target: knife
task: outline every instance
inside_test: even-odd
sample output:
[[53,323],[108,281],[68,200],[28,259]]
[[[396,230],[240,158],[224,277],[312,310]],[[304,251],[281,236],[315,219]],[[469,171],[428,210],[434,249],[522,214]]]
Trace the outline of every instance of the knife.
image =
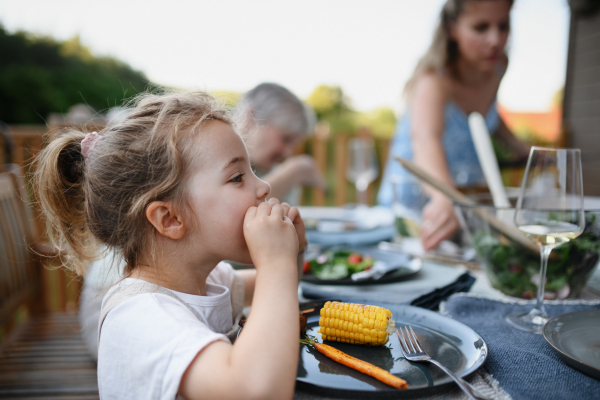
[[[395,270],[401,267],[404,264],[401,262],[397,263],[389,264],[383,261],[376,260],[370,269],[355,273],[351,275],[351,279],[356,282],[357,281],[361,281],[369,279],[375,280],[379,279],[387,273]],[[408,263],[421,263],[422,261],[417,258],[406,259]]]
[[408,255],[415,258],[447,264],[460,265],[472,270],[481,270],[481,266],[477,263],[473,261],[473,255],[470,249],[463,254],[458,254],[454,256],[438,254],[431,252],[424,252],[412,251],[401,245],[396,243],[381,241],[378,246],[379,249],[387,251],[393,251]]

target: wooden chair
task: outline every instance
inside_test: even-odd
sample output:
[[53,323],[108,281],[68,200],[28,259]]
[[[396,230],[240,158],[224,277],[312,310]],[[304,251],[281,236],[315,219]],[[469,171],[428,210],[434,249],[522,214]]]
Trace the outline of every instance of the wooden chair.
[[62,281],[56,276],[63,276],[62,283],[70,281],[59,271],[50,271],[46,268],[48,261],[59,256],[37,239],[23,189],[24,181],[14,168],[8,167],[13,171],[0,173],[0,329],[0,398],[59,399],[89,399],[98,398],[98,393],[95,362],[90,358],[81,336],[76,310],[67,311],[66,301],[59,301],[56,308],[50,295],[61,297],[66,290],[62,289],[57,293],[49,289]]

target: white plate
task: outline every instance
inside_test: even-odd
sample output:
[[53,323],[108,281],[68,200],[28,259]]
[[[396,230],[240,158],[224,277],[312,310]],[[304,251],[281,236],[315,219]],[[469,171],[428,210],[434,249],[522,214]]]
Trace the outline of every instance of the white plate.
[[330,233],[353,231],[361,231],[370,230],[383,227],[391,227],[394,223],[394,216],[392,212],[389,208],[378,206],[369,207],[363,206],[357,206],[352,208],[346,207],[299,207],[300,214],[305,222],[308,230],[313,230]]

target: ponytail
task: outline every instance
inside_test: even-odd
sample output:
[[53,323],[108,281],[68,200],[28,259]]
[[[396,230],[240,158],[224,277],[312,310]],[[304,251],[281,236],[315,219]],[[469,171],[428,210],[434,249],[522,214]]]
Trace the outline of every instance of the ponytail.
[[66,267],[73,270],[80,275],[84,274],[90,261],[96,257],[97,249],[96,243],[88,228],[86,214],[86,205],[84,193],[85,167],[85,159],[81,151],[81,142],[86,135],[82,132],[72,130],[59,134],[41,151],[37,159],[37,167],[34,178],[34,183],[40,207],[45,216],[46,230],[51,244],[57,248],[67,252],[63,262]]
[[86,142],[86,157],[82,152],[82,141],[87,135],[74,129],[55,135],[37,158],[37,169],[34,179],[41,209],[46,218],[47,233],[52,245],[67,252],[62,264],[78,274],[84,274],[90,261],[101,256],[98,245],[102,244],[126,260],[125,274],[129,273],[147,257],[153,258],[155,229],[145,216],[146,207],[153,201],[172,201],[185,209],[185,185],[182,184],[201,156],[191,144],[202,139],[201,131],[205,122],[215,120],[231,123],[227,108],[210,95],[202,92],[159,94],[144,93],[136,98],[131,114],[124,120],[101,131],[103,140]]

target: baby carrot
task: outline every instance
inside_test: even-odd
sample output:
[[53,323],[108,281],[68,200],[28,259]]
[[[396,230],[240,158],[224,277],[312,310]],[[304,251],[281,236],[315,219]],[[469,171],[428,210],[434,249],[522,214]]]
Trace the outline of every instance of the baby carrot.
[[319,343],[310,339],[305,339],[302,343],[311,344],[321,353],[337,362],[373,377],[382,382],[398,389],[404,389],[408,387],[407,381],[393,375],[387,371],[365,361],[358,359],[343,352],[329,345]]

